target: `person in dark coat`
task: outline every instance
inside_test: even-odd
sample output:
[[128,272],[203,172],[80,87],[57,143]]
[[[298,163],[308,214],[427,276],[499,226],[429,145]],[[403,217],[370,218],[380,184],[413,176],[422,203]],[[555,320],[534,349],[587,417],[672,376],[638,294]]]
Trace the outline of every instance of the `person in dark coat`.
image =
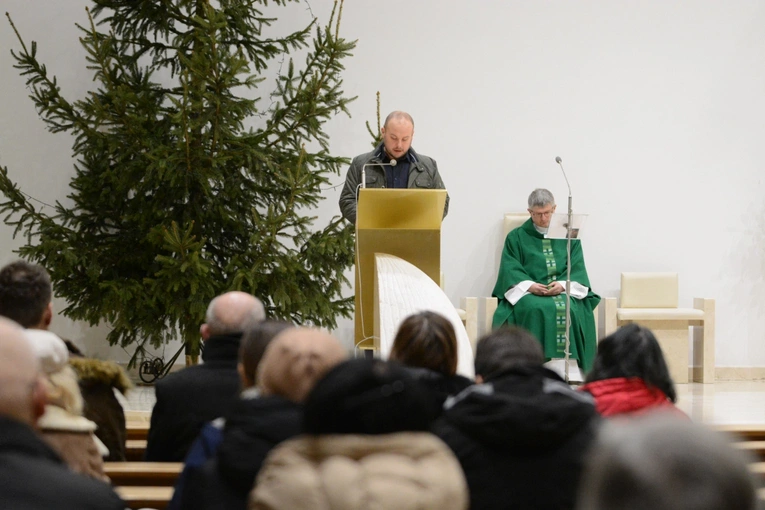
[[347,357],[346,352],[335,338],[321,331],[307,328],[290,328],[277,335],[266,349],[258,371],[256,387],[246,391],[225,417],[222,440],[215,456],[204,463],[199,469],[189,470],[178,501],[176,507],[186,510],[207,509],[234,510],[246,508],[248,495],[266,457],[274,446],[301,433],[303,416],[302,404],[315,383],[330,369]]
[[395,336],[389,357],[390,360],[402,363],[416,380],[427,389],[431,397],[433,417],[440,415],[442,407],[447,398],[457,394],[472,384],[471,380],[456,373],[458,362],[458,351],[456,334],[449,320],[437,313],[430,311],[425,311],[408,316],[401,324]]
[[595,436],[598,418],[592,398],[587,394],[572,390],[559,375],[543,366],[545,359],[539,342],[527,331],[514,327],[507,327],[496,330],[479,341],[475,358],[476,384],[446,402],[443,414],[434,426],[434,432],[454,451],[462,466],[468,483],[472,510],[505,509],[573,509],[576,501],[576,492],[586,453]]
[[156,401],[152,413],[145,457],[146,461],[182,462],[192,443],[206,423],[226,414],[236,400],[240,389],[237,368],[239,346],[242,332],[265,319],[264,307],[258,299],[248,294],[236,291],[226,293],[212,300],[207,310],[206,321],[199,330],[204,341],[203,364],[185,368],[162,379],[155,385]]
[[85,357],[83,353],[69,340],[64,340],[70,355],[69,364],[74,370],[77,375],[84,403],[83,416],[98,425],[95,434],[108,450],[108,455],[104,457],[104,461],[115,462],[126,461],[126,422],[124,409],[115,395],[115,389],[123,395],[133,386],[124,370],[118,365],[111,361]]
[[46,390],[35,353],[18,326],[7,319],[0,318],[0,508],[9,509],[112,510],[122,510],[126,506],[108,484],[71,471],[57,454],[35,433],[34,426],[45,410]]
[[[244,332],[241,340],[237,368],[242,389],[241,399],[255,399],[261,394],[256,386],[258,367],[266,349],[273,339],[286,329],[294,327],[290,322],[265,320]],[[220,417],[206,424],[192,445],[184,461],[184,468],[175,485],[172,498],[168,505],[166,510],[183,510],[182,501],[188,492],[195,489],[187,489],[188,479],[192,476],[196,477],[206,462],[215,457],[223,437],[223,430],[226,423],[225,417]],[[238,414],[237,409],[239,401],[232,410],[232,414]]]

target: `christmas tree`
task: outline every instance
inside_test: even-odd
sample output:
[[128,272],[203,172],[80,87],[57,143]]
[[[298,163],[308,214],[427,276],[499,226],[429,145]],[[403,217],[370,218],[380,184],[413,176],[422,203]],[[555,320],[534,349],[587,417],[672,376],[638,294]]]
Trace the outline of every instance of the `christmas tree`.
[[264,300],[269,316],[333,329],[339,316],[351,317],[353,300],[341,295],[347,281],[343,273],[353,262],[353,229],[338,216],[322,227],[310,213],[322,199],[321,191],[348,161],[331,155],[324,124],[353,101],[341,90],[343,63],[356,44],[339,36],[342,2],[336,3],[329,21],[279,36],[277,18],[266,14],[290,6],[291,0],[222,0],[94,0],[85,24],[79,27],[96,88],[81,100],[69,101],[63,96],[55,78],[36,57],[36,44],[27,45],[9,17],[21,47],[11,53],[31,92],[30,96],[50,132],[72,132],[75,166],[68,208],[57,203],[51,215],[39,210],[9,177],[8,169],[0,167],[0,191],[6,198],[0,205],[6,223],[28,239],[18,254],[49,269],[56,294],[66,300],[65,316],[95,324],[106,321],[114,327],[107,339],[113,344],[144,346],[181,338],[194,356],[199,350],[199,330],[209,300],[227,290],[244,290]]

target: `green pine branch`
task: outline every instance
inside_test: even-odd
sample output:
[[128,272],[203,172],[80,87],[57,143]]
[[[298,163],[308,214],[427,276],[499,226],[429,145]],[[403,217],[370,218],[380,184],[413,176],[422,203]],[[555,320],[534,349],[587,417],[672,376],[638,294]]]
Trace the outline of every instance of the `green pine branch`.
[[[109,342],[141,350],[147,341],[155,346],[179,337],[192,341],[192,353],[198,346],[198,327],[211,298],[229,289],[245,290],[262,298],[271,316],[331,328],[339,317],[351,317],[353,302],[341,295],[348,282],[343,274],[353,262],[353,230],[338,217],[322,228],[310,213],[324,198],[321,190],[348,160],[331,154],[324,125],[353,101],[342,90],[343,63],[356,45],[339,37],[342,2],[338,2],[326,26],[314,20],[301,30],[274,37],[279,19],[263,15],[264,1],[153,0],[94,0],[86,25],[79,25],[88,70],[94,75],[94,88],[81,100],[68,103],[54,78],[37,58],[35,42],[29,50],[9,17],[22,49],[13,51],[15,65],[30,87],[32,100],[50,131],[73,133],[74,175],[70,182],[70,208],[56,204],[53,215],[36,210],[4,169],[0,169],[0,215],[28,240],[18,253],[49,268],[57,294],[67,300],[64,315],[93,324],[110,322]],[[268,92],[262,72],[288,58],[289,63]],[[305,63],[296,66],[290,53],[306,50]],[[271,102],[264,111],[257,109],[263,97]],[[271,3],[282,8],[294,2],[285,0]]]

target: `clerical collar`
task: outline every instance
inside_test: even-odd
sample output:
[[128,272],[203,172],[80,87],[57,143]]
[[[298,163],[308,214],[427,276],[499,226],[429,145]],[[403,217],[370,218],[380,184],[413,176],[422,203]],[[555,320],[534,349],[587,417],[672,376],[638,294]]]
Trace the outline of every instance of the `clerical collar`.
[[532,223],[534,227],[538,233],[546,236],[548,232],[549,228],[550,227],[540,227],[535,224]]

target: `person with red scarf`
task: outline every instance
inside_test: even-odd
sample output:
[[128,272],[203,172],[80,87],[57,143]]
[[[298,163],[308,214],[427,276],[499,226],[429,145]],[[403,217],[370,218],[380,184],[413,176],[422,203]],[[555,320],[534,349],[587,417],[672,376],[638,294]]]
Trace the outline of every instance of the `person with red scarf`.
[[578,389],[589,393],[595,398],[597,412],[606,417],[644,414],[649,412],[662,411],[688,417],[674,405],[677,398],[673,382],[669,373],[667,365],[657,340],[649,329],[636,324],[628,324],[600,341],[592,368],[585,378],[585,384]]

